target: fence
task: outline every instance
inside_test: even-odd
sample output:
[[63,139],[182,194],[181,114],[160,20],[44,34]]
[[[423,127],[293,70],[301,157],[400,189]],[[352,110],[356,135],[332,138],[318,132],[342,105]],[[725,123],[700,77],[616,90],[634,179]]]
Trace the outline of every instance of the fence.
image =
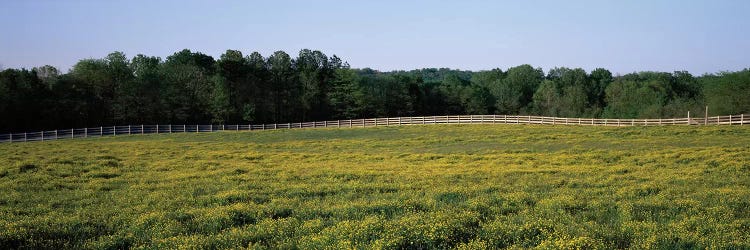
[[315,122],[247,125],[136,125],[83,128],[8,134],[0,134],[0,142],[21,142],[108,136],[142,134],[177,133],[193,133],[223,131],[289,129],[312,128],[369,127],[384,126],[441,124],[538,124],[563,125],[614,126],[649,126],[672,125],[737,125],[750,124],[750,114],[707,117],[656,119],[607,119],[545,117],[541,116],[479,115],[435,116],[413,117],[379,118],[343,120],[319,121]]

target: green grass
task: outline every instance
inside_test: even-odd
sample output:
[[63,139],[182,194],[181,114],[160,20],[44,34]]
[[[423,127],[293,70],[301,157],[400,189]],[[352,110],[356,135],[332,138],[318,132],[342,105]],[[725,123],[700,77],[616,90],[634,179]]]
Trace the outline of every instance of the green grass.
[[422,249],[445,248],[485,249],[506,248],[633,248],[703,248],[750,249],[750,126],[690,127],[686,126],[613,128],[607,127],[491,125],[438,125],[392,127],[141,135],[26,143],[0,144],[0,248],[84,248],[105,249],[128,248],[405,248]]

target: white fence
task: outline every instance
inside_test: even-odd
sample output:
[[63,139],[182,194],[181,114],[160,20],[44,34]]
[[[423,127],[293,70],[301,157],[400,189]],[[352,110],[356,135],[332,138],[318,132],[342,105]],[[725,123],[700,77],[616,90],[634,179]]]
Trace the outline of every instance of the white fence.
[[123,135],[172,133],[193,133],[223,131],[288,129],[311,128],[371,127],[382,126],[413,125],[442,124],[533,124],[566,125],[611,126],[651,126],[674,125],[737,125],[750,124],[750,114],[723,116],[683,118],[653,119],[605,119],[583,118],[569,118],[534,116],[504,115],[464,115],[442,116],[405,117],[338,120],[296,123],[231,125],[136,125],[96,127],[7,134],[0,134],[0,142],[16,142],[39,141]]

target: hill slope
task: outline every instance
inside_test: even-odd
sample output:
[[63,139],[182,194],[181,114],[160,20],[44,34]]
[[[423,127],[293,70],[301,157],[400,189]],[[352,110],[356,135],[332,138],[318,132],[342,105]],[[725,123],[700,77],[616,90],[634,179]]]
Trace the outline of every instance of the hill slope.
[[560,247],[609,248],[750,248],[750,126],[696,127],[681,126],[612,128],[608,127],[490,125],[437,125],[341,129],[291,130],[131,136],[32,143],[0,144],[0,248],[30,247],[105,248],[153,247],[272,248],[368,247],[377,248],[448,248]]

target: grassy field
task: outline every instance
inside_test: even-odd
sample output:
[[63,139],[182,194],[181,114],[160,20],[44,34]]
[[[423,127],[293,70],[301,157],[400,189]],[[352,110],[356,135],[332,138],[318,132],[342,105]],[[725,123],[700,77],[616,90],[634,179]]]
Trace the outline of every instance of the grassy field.
[[287,249],[354,248],[460,248],[467,249],[526,248],[643,249],[706,248],[750,249],[750,126],[682,127],[605,127],[493,125],[436,125],[392,127],[145,135],[8,144],[0,144],[0,248],[283,248]]

